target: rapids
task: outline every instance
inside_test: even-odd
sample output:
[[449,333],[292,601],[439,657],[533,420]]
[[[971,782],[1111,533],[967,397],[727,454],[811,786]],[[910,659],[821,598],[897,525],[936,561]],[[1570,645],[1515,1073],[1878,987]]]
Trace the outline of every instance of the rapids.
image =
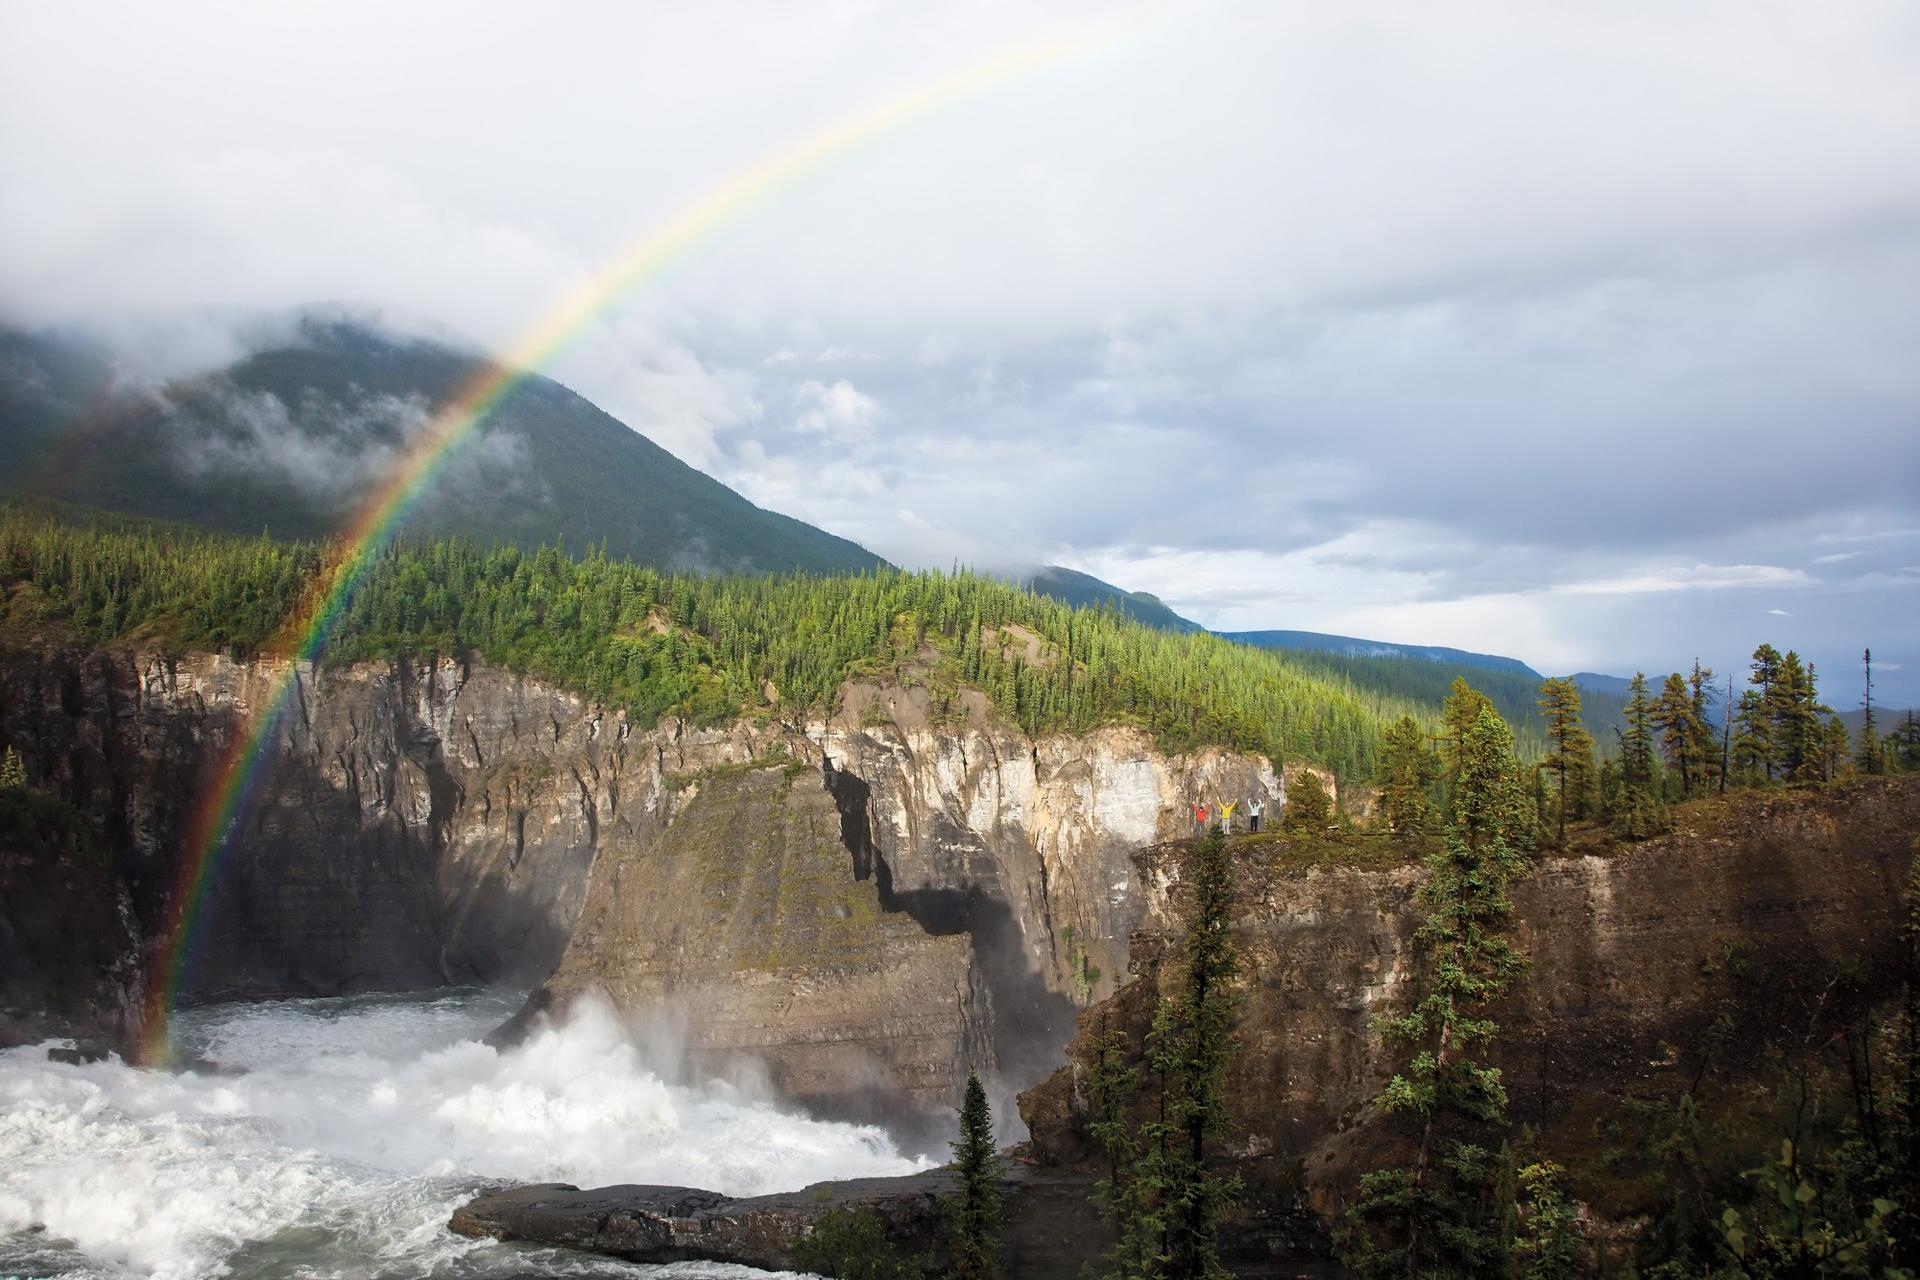
[[825,1178],[912,1172],[926,1163],[904,1157],[878,1128],[820,1121],[782,1111],[740,1082],[674,1083],[653,1068],[644,1046],[603,1009],[591,1007],[501,1053],[480,1042],[519,1002],[508,994],[462,991],[205,1007],[182,1014],[175,1034],[182,1048],[220,1065],[220,1072],[171,1074],[130,1068],[116,1059],[80,1067],[52,1063],[41,1045],[0,1052],[0,1276],[329,1278],[567,1276],[762,1277],[767,1273],[695,1264],[650,1268],[461,1238],[444,1229],[452,1210],[477,1190],[502,1182],[669,1183],[746,1195],[794,1188]]

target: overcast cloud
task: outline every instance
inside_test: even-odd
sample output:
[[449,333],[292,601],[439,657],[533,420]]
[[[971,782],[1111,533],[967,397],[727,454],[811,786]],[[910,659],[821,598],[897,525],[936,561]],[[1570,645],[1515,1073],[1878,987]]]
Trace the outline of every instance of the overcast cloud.
[[1062,562],[1144,590],[1219,628],[1308,628],[1514,654],[1544,669],[1665,670],[1700,655],[1725,665],[1765,637],[1814,655],[1836,706],[1851,704],[1858,649],[1872,643],[1890,700],[1920,695],[1920,8],[1903,3],[1188,5],[1136,9],[1116,24],[1107,5],[841,3],[696,6],[331,4],[166,6],[12,5],[0,19],[0,319],[106,327],[163,362],[213,364],[235,349],[233,317],[341,303],[500,350],[630,243],[733,174],[815,133],[1020,42],[1065,39],[1076,52],[966,97],[809,176],[624,300],[548,371],[749,497],[914,564]]

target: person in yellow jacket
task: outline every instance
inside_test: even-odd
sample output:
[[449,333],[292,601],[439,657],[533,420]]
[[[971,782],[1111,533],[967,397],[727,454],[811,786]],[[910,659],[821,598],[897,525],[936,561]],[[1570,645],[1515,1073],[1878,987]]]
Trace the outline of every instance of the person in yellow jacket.
[[1219,807],[1223,830],[1230,835],[1233,812],[1238,802],[1220,802]]

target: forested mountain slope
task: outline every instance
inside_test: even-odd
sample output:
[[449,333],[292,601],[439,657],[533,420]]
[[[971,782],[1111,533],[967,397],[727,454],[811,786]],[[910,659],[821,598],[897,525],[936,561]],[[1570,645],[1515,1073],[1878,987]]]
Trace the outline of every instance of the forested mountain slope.
[[[1403,713],[1431,720],[1437,705],[1362,691],[1305,668],[1294,656],[1264,652],[1204,634],[1174,634],[1051,600],[989,577],[889,569],[849,576],[672,574],[593,551],[577,561],[553,548],[480,547],[471,541],[406,540],[385,551],[342,612],[326,653],[329,661],[423,653],[476,654],[622,707],[643,724],[669,711],[705,723],[829,704],[850,677],[880,675],[928,687],[936,714],[955,713],[963,686],[983,690],[1003,715],[1032,734],[1128,723],[1150,730],[1168,750],[1214,745],[1325,765],[1348,779],[1372,776],[1381,724]],[[0,519],[0,578],[8,630],[52,623],[95,645],[134,640],[180,649],[252,651],[271,646],[315,587],[334,546],[136,526],[114,529],[15,511]]]
[[[1436,646],[1405,645],[1309,631],[1265,630],[1213,633],[1227,640],[1256,648],[1284,652],[1297,667],[1312,672],[1371,704],[1410,702],[1437,707],[1456,678],[1463,678],[1493,699],[1502,716],[1514,727],[1523,756],[1540,757],[1548,750],[1537,701],[1544,676],[1518,659]],[[1095,608],[1109,607],[1145,625],[1181,633],[1205,630],[1149,594],[1130,592],[1084,573],[1049,565],[1025,580],[1032,590],[1070,604]],[[1585,719],[1603,754],[1612,753],[1626,700],[1627,680],[1590,675],[1574,678],[1583,691]]]
[[1301,630],[1257,630],[1219,633],[1229,639],[1264,648],[1314,651],[1358,658],[1416,658],[1454,666],[1540,676],[1519,659],[1440,646],[1410,645]]
[[1197,632],[1205,629],[1176,613],[1152,593],[1129,591],[1082,572],[1056,565],[1049,565],[1041,568],[1025,579],[1023,584],[1033,591],[1075,607],[1099,608],[1110,605],[1123,616],[1153,627],[1176,632]]
[[[0,330],[0,488],[27,495],[248,534],[320,539],[340,528],[442,406],[487,369],[483,359],[429,342],[389,338],[353,324],[307,321],[293,343],[257,353],[221,371],[153,390],[117,389],[107,354],[74,342]],[[859,571],[882,562],[861,547],[787,516],[761,509],[554,381],[531,374],[503,398],[404,519],[407,532],[423,536],[459,536],[532,548],[545,543],[604,544],[609,553],[679,571]]]

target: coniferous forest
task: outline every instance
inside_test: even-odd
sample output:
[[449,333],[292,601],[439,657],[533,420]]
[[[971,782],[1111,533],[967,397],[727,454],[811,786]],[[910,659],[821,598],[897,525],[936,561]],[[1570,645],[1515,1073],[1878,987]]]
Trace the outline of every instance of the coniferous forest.
[[[907,674],[953,699],[963,685],[984,691],[1000,711],[1029,732],[1078,731],[1118,722],[1149,729],[1170,751],[1214,745],[1320,763],[1346,777],[1366,779],[1376,764],[1379,725],[1391,714],[1427,714],[1419,703],[1339,685],[1277,655],[1206,636],[1168,633],[1127,621],[1113,610],[1078,610],[982,574],[882,570],[856,575],[703,576],[668,574],[590,549],[576,560],[563,548],[482,547],[467,541],[399,542],[387,548],[352,594],[326,644],[331,662],[432,652],[477,656],[620,706],[644,724],[669,713],[708,724],[771,709],[764,686],[771,682],[784,709],[825,706],[848,677]],[[15,513],[0,521],[0,577],[8,584],[10,620],[58,622],[93,645],[133,639],[247,655],[281,643],[336,548],[318,543],[235,538],[149,526],[86,526]]]

